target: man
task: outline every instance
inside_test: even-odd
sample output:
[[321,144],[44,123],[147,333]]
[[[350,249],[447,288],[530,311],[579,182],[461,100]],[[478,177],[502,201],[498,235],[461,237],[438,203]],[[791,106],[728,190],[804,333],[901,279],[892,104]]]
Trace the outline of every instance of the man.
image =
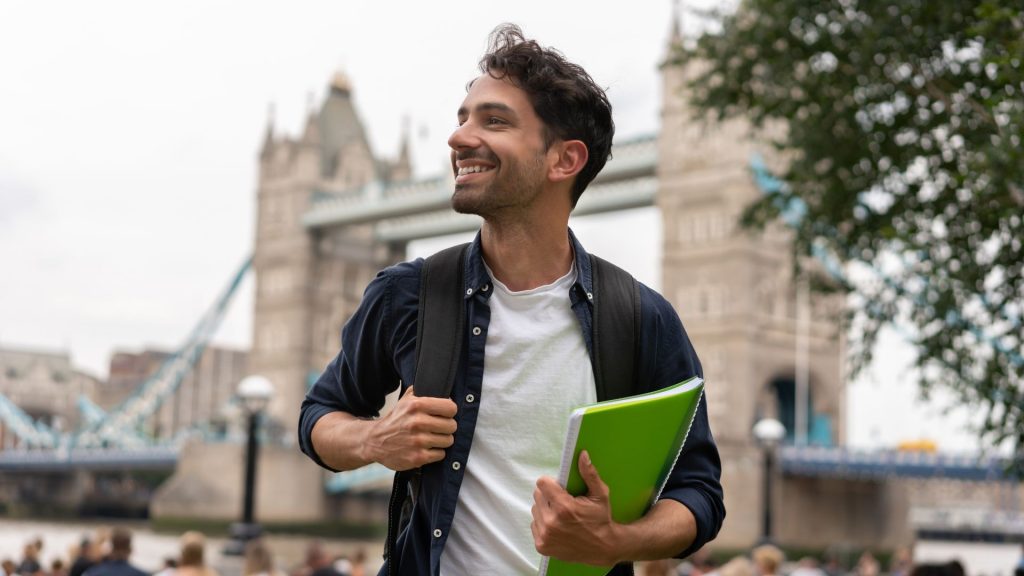
[[110,538],[111,549],[107,559],[85,571],[84,576],[149,576],[148,573],[130,564],[129,560],[132,550],[131,542],[132,534],[127,528],[117,527],[112,530]]
[[82,576],[90,568],[96,564],[96,558],[98,555],[98,551],[92,540],[87,537],[85,537],[81,540],[77,556],[73,562],[68,576]]
[[31,576],[43,572],[42,567],[39,561],[39,555],[43,545],[41,538],[38,537],[31,541],[25,544],[24,548],[23,559],[17,569],[18,574],[24,576]]
[[[596,400],[592,355],[593,285],[589,258],[568,228],[568,217],[580,196],[608,159],[614,130],[608,98],[584,70],[553,50],[524,39],[519,28],[507,24],[492,33],[491,45],[458,113],[458,126],[449,139],[455,184],[452,202],[455,211],[483,216],[484,224],[465,256],[464,291],[467,325],[463,355],[450,400],[415,395],[415,338],[422,259],[384,269],[366,289],[363,301],[342,332],[342,350],[308,394],[302,408],[299,435],[303,451],[320,464],[334,470],[350,470],[375,461],[397,471],[422,467],[418,496],[409,521],[382,573],[417,574],[535,574],[542,555],[601,565],[690,554],[717,534],[724,516],[718,454],[709,430],[703,402],[680,458],[659,501],[644,518],[630,525],[615,524],[610,517],[606,487],[585,455],[578,462],[590,493],[574,499],[555,482],[570,410]],[[676,313],[664,299],[644,286],[641,292],[640,384],[645,391],[666,387],[702,371]],[[389,413],[377,419],[387,394],[402,385],[401,397]],[[612,574],[631,573],[626,564]]]

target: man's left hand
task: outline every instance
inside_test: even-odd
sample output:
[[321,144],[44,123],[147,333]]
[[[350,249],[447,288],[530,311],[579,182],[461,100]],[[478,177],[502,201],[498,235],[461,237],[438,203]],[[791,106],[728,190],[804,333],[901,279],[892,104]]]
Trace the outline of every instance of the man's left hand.
[[608,486],[602,481],[587,452],[582,451],[578,463],[581,475],[588,489],[587,494],[573,497],[551,477],[541,477],[536,483],[531,527],[537,551],[546,556],[554,557],[564,561],[605,566],[613,565],[623,560],[617,557],[615,544],[622,541],[615,536],[620,526],[612,520]]

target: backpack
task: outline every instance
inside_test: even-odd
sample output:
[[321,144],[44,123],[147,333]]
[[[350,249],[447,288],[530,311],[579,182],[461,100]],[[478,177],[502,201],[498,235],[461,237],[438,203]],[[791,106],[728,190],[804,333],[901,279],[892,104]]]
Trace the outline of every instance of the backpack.
[[[421,272],[416,348],[416,396],[450,397],[460,363],[466,328],[466,306],[463,293],[465,257],[469,244],[462,244],[445,249],[427,258]],[[619,398],[638,393],[640,309],[639,284],[629,273],[602,259],[590,254],[593,276],[593,293],[586,295],[594,301],[593,348],[597,397],[599,401]],[[397,538],[409,521],[418,494],[422,469],[417,469],[396,472],[388,507],[388,527],[384,556],[388,561],[388,574],[396,574],[396,563],[392,561]]]

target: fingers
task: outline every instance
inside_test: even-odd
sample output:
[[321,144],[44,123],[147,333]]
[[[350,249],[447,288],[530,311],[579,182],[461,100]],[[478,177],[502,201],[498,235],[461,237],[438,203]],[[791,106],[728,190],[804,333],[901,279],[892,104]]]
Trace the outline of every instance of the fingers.
[[442,449],[446,449],[450,447],[454,444],[454,434],[442,434],[432,433],[427,436],[424,445],[430,448]]
[[457,405],[449,398],[438,398],[426,396],[417,396],[414,391],[414,386],[410,386],[401,396],[400,401],[406,402],[411,410],[445,418],[454,418],[457,412]]
[[409,387],[402,394],[395,408],[376,422],[368,445],[374,460],[394,470],[404,470],[443,460],[445,456],[445,450],[454,444],[454,435],[457,431],[456,406],[452,400],[444,398],[417,397],[414,387]]
[[541,502],[541,498],[537,498],[538,494],[544,500],[549,501],[563,493],[567,494],[565,491],[554,478],[547,476],[542,476],[537,481],[535,487],[535,499]]
[[567,508],[570,504],[572,497],[555,479],[547,476],[542,476],[536,482],[533,496],[534,498],[535,518],[541,518],[554,508],[562,510]]
[[588,488],[587,497],[595,499],[607,499],[609,491],[607,486],[600,477],[599,473],[593,464],[587,451],[583,450],[580,454],[578,465],[581,476]]
[[428,439],[435,435],[446,436],[444,437],[452,438],[456,431],[458,426],[456,422],[453,418],[447,418],[416,412],[407,412],[401,416],[400,422],[398,425],[403,434],[424,439]]

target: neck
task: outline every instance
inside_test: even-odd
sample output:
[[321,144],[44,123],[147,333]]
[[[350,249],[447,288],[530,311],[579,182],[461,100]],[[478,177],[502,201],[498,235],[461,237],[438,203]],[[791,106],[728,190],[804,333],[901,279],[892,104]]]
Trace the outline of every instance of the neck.
[[486,221],[481,230],[481,240],[484,258],[496,279],[513,291],[523,291],[552,283],[566,274],[571,269],[573,254],[569,241],[567,221],[558,226],[544,225],[531,225],[527,222],[503,223]]

